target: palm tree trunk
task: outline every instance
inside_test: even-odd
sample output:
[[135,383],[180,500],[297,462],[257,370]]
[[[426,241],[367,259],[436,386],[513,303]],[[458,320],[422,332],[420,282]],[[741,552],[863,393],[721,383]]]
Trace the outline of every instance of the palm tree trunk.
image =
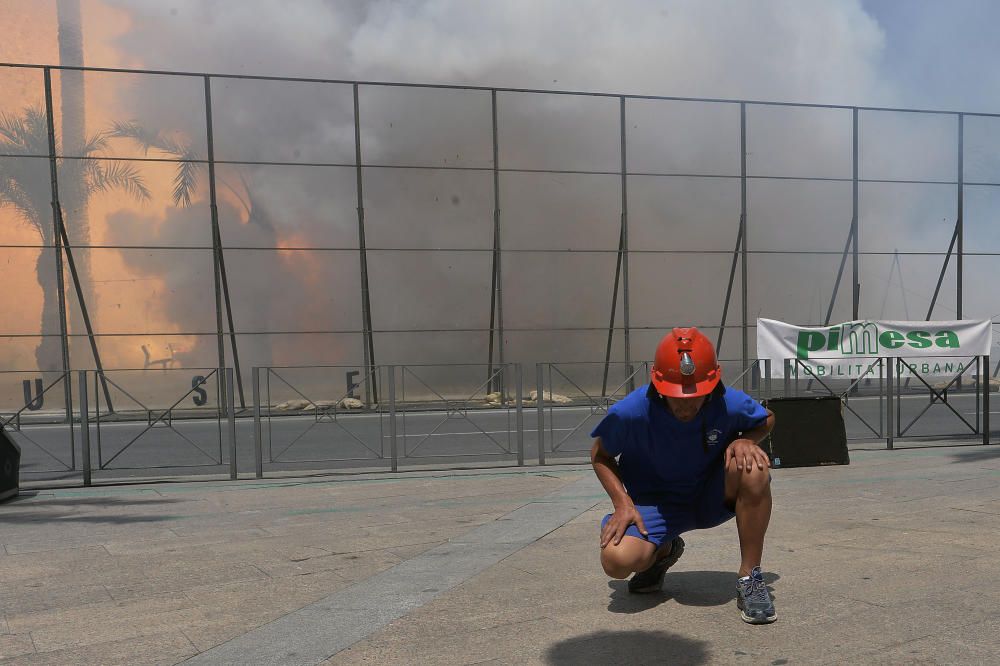
[[[73,248],[82,248],[73,254],[85,297],[93,319],[96,305],[92,282],[90,253],[83,249],[90,245],[90,233],[88,213],[88,197],[81,160],[68,159],[60,161],[59,186],[67,233]],[[62,70],[60,74],[62,149],[65,155],[79,156],[86,141],[84,79],[84,72]],[[84,62],[80,0],[56,0],[60,65],[83,66]],[[70,329],[80,333],[84,328],[79,307],[69,307]],[[77,299],[68,299],[70,306]]]
[[43,249],[39,253],[36,263],[36,276],[42,291],[41,333],[47,337],[43,337],[36,348],[36,360],[38,369],[43,372],[62,372],[62,349],[60,335],[59,309],[56,272],[55,254],[53,250]]

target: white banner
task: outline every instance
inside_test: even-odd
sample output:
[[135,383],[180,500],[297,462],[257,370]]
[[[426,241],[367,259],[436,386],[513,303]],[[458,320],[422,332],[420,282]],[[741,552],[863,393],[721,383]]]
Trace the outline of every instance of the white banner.
[[907,359],[903,374],[938,375],[954,375],[975,367],[974,357],[988,355],[992,344],[992,328],[990,320],[920,321],[876,321],[862,320],[821,327],[803,327],[768,319],[757,319],[757,357],[771,361],[771,377],[784,377],[785,360],[798,359],[790,364],[793,376],[807,376],[855,379],[871,372],[878,376],[878,366],[869,370],[878,357],[895,357]]

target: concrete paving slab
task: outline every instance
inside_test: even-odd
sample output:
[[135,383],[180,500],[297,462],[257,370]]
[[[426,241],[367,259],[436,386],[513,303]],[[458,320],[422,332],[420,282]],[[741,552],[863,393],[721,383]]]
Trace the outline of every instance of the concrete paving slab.
[[103,585],[78,584],[74,585],[67,585],[60,579],[49,580],[41,579],[30,579],[26,581],[18,581],[14,584],[0,585],[0,608],[4,608],[8,615],[18,612],[27,612],[57,608],[68,608],[82,605],[108,601],[113,599]]
[[35,652],[35,647],[29,634],[13,634],[5,633],[0,635],[0,659],[4,659],[27,654],[31,654]]
[[9,614],[8,624],[14,633],[28,633],[42,629],[69,627],[74,627],[81,632],[85,632],[89,623],[93,622],[95,616],[99,616],[102,622],[112,622],[189,607],[196,605],[182,592],[172,592],[165,594],[133,601],[115,601],[90,604],[71,608],[51,609],[29,612],[14,612]]
[[[764,559],[780,616],[776,625],[752,628],[739,621],[732,595],[739,550],[733,523],[686,536],[688,550],[666,579],[663,593],[636,598],[599,569],[596,526],[610,506],[588,467],[376,474],[348,477],[158,484],[85,489],[48,489],[0,507],[0,651],[2,663],[178,663],[198,653],[205,663],[268,663],[292,654],[294,663],[665,663],[990,663],[1000,649],[994,611],[1000,603],[995,554],[1000,543],[1000,449],[972,447],[853,451],[851,466],[774,470],[775,509]],[[268,633],[274,646],[284,641],[287,650],[233,652],[228,662],[217,647]],[[334,653],[315,649],[318,635],[335,637]]]
[[177,663],[198,650],[181,631],[110,642],[79,645],[67,649],[18,655],[8,662],[20,666],[65,666],[69,664],[100,664],[104,666],[130,666],[136,664],[142,664],[152,666],[167,666]]
[[442,544],[396,566],[374,579],[349,588],[189,660],[190,664],[239,663],[247,655],[258,655],[269,664],[315,664],[424,604],[438,595],[494,564],[526,544],[557,528],[591,506],[578,499],[580,491],[594,486],[594,479],[586,477],[565,488],[546,495],[542,501],[529,503],[499,520],[477,527],[459,539]]

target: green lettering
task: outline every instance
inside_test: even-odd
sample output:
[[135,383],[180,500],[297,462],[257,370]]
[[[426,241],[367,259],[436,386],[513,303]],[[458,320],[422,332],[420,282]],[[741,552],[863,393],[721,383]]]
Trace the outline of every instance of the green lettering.
[[798,336],[797,345],[797,357],[801,359],[805,359],[809,358],[809,352],[819,350],[823,348],[826,342],[826,338],[822,332],[816,331],[800,331]]
[[959,348],[960,345],[957,334],[953,331],[943,330],[936,333],[935,343],[938,347],[947,348]]
[[840,332],[840,328],[834,328],[830,330],[829,340],[826,348],[829,351],[833,351],[837,349],[839,345]]
[[904,342],[904,338],[902,334],[897,331],[884,331],[879,337],[879,342],[882,347],[889,349],[897,349],[903,346]]
[[908,332],[907,336],[910,346],[920,349],[931,347],[930,333],[922,330]]

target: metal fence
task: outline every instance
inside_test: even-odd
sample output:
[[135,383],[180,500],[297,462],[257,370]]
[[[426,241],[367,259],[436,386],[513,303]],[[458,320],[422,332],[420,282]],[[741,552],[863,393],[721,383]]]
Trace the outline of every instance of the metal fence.
[[[757,314],[811,325],[856,318],[991,317],[999,308],[987,283],[1000,243],[991,223],[1000,205],[1000,114],[637,95],[11,64],[0,64],[6,91],[0,169],[4,176],[4,279],[25,297],[10,304],[21,316],[6,317],[4,367],[39,374],[46,384],[76,369],[233,367],[238,404],[248,405],[249,367],[313,364],[354,365],[363,376],[378,365],[482,359],[485,377],[505,362],[593,361],[628,364],[649,354],[665,327],[700,324],[745,372],[752,361]],[[85,90],[85,106],[71,109],[66,89]]]
[[[27,485],[132,481],[152,478],[263,477],[308,473],[398,471],[423,468],[546,465],[587,461],[593,440],[589,434],[617,401],[648,383],[649,363],[612,365],[605,377],[602,363],[540,363],[526,373],[534,387],[519,364],[505,364],[484,377],[478,364],[377,366],[368,377],[341,374],[345,367],[325,366],[252,368],[253,404],[243,409],[235,396],[235,371],[230,367],[218,382],[212,368],[196,382],[188,382],[186,372],[164,373],[160,381],[174,391],[168,403],[151,396],[166,394],[166,388],[141,383],[130,387],[129,372],[80,371],[72,378],[77,391],[72,424],[56,416],[31,415],[30,402],[2,416],[2,427],[22,447],[22,478]],[[913,359],[867,358],[864,371],[850,380],[818,377],[789,359],[784,378],[772,378],[765,363],[751,363],[748,391],[757,399],[835,395],[842,403],[847,435],[853,447],[911,447],[948,441],[951,445],[991,443],[990,382],[982,381],[989,357],[956,358],[957,372],[948,378],[927,377]],[[119,408],[107,409],[104,381]],[[379,383],[378,403],[364,385]],[[46,388],[56,391],[62,380]]]
[[[181,438],[189,452],[160,461],[165,469],[221,469],[241,463],[229,452],[258,401],[252,393],[297,365],[338,367],[323,401],[359,377],[358,399],[383,411],[362,416],[326,407],[312,411],[313,429],[297,441],[260,438],[263,464],[276,470],[309,464],[300,454],[320,429],[343,432],[345,446],[321,453],[331,461],[390,464],[389,440],[398,442],[404,458],[433,457],[438,436],[415,425],[425,406],[405,399],[395,438],[388,431],[387,383],[399,381],[398,392],[447,386],[451,403],[479,392],[514,395],[512,368],[544,364],[546,385],[591,367],[578,397],[614,397],[623,368],[638,369],[670,326],[695,324],[706,330],[725,358],[725,375],[757,395],[769,381],[753,359],[758,315],[814,326],[851,319],[993,318],[1000,311],[991,282],[1000,241],[993,222],[1000,209],[1000,114],[584,92],[48,66],[0,63],[0,278],[9,289],[0,334],[0,396],[24,435],[80,413],[77,370],[96,371],[102,430],[95,474],[117,473],[156,431]],[[910,435],[920,401],[906,396],[922,384],[911,376],[892,414],[866,403],[889,398],[897,375],[883,362],[843,395],[856,436]],[[484,426],[458,408],[445,424],[478,433],[477,454],[517,458],[518,445],[494,431],[527,433],[526,445],[554,456],[578,447],[557,434],[577,424],[553,407],[540,443],[516,421],[516,407],[505,403],[503,424]],[[80,434],[66,428],[65,439],[32,445],[28,461],[47,474],[79,472]],[[940,376],[924,387],[932,408],[968,430],[969,410],[947,408],[971,380],[960,380],[938,399]],[[183,399],[214,393],[214,414],[203,418],[169,408],[202,377],[211,383]],[[458,382],[416,368],[474,361]],[[293,423],[267,399],[263,422]],[[977,368],[977,376],[997,375],[997,368]]]

